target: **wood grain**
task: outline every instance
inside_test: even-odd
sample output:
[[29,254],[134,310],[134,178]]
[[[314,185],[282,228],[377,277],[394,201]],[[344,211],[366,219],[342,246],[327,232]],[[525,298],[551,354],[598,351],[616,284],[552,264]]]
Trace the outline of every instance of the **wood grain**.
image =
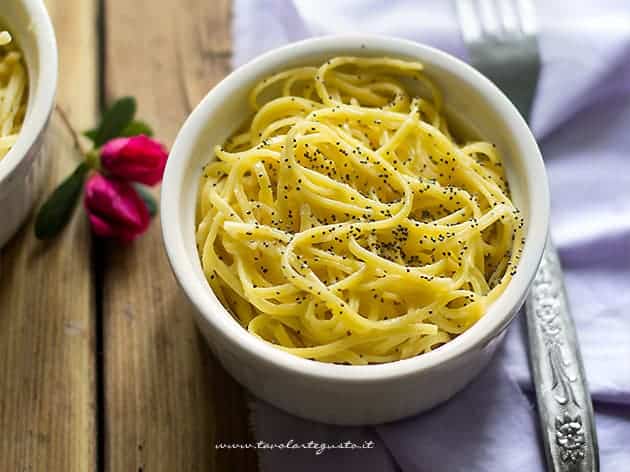
[[[44,244],[34,239],[31,221],[2,250],[0,267],[0,471],[55,471],[82,472],[96,470],[94,311],[93,285],[90,258],[91,244],[85,218],[78,211],[73,221],[56,241]],[[58,102],[78,127],[87,127],[93,123],[96,110],[97,84],[96,38],[93,26],[96,16],[96,0],[48,0],[47,4],[55,24],[60,50],[60,70],[73,81],[63,80],[59,81]],[[53,118],[48,144],[52,164],[46,193],[76,166],[79,158],[65,129]]]
[[[159,222],[155,220],[150,231],[129,248],[107,244],[103,273],[103,301],[105,389],[105,471],[191,471],[256,470],[256,459],[253,451],[217,451],[214,446],[217,441],[246,441],[248,437],[247,410],[242,390],[222,369],[208,351],[193,322],[191,310],[172,276],[162,247]],[[129,94],[136,96],[139,102],[139,116],[153,124],[158,136],[170,145],[183,121],[193,107],[213,85],[228,72],[230,47],[229,28],[230,5],[228,1],[186,0],[175,2],[164,0],[106,0],[105,59],[105,82],[107,95],[110,99]]]

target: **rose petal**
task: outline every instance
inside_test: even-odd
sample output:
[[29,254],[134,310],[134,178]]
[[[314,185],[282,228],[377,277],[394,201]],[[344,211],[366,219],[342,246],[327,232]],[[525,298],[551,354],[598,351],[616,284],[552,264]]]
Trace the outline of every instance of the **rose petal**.
[[117,138],[105,144],[101,153],[101,159],[102,167],[114,176],[148,185],[154,185],[162,179],[168,153],[162,144],[144,135],[139,135],[128,138]]
[[106,221],[102,219],[98,216],[94,214],[88,213],[88,217],[93,233],[101,237],[112,237],[116,235],[115,229]]
[[115,237],[127,241],[131,240],[146,231],[150,223],[150,215],[144,202],[133,187],[127,183],[117,179],[105,177],[97,172],[86,181],[84,205],[96,234],[108,237]]

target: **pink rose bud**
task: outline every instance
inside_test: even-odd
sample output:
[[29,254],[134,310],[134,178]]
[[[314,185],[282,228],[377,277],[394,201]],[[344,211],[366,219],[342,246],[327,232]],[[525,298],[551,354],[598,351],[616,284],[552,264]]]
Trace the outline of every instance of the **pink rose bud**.
[[126,242],[130,241],[146,231],[150,223],[150,215],[145,203],[131,185],[118,179],[105,177],[99,173],[95,173],[87,181],[85,187],[84,205],[94,233],[99,236],[116,238]]
[[144,135],[130,137],[116,138],[106,142],[101,151],[101,167],[116,177],[149,185],[154,185],[161,181],[168,156],[168,152],[162,144]]

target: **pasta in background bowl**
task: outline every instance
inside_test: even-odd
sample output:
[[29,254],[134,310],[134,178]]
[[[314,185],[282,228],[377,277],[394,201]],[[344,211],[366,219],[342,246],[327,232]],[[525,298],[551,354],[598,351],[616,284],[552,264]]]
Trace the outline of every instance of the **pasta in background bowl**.
[[[177,279],[196,308],[197,321],[211,347],[228,371],[258,397],[299,416],[336,424],[371,424],[394,420],[428,409],[452,396],[478,374],[492,356],[507,327],[523,301],[541,257],[547,233],[549,202],[544,167],[536,143],[519,113],[494,85],[467,65],[440,51],[404,40],[370,36],[337,36],[304,41],[268,53],[235,71],[209,93],[183,125],[168,162],[162,192],[162,226],[166,250]],[[355,79],[330,75],[338,83],[325,92],[326,78],[313,76],[326,115],[313,118],[320,106],[295,114],[257,114],[253,123],[247,95],[264,79],[292,69],[310,75],[322,64],[338,65],[334,57],[357,58],[353,67],[339,69],[339,74],[358,73],[355,67],[373,61],[381,76],[391,72],[381,58],[390,58],[403,68],[423,66],[422,80],[402,80],[409,91],[402,104],[373,103],[388,110],[356,112],[371,123],[359,133],[348,105],[360,106],[372,99]],[[458,277],[457,237],[445,234],[494,222],[504,210],[515,231],[507,233],[512,253],[493,262],[498,265],[505,259],[511,266],[492,282],[492,270],[465,286],[462,300],[436,300],[436,294]],[[496,201],[487,197],[481,216],[448,207],[452,202],[467,205],[456,184],[470,194],[463,181],[471,176],[460,165],[480,166],[473,156],[478,156],[495,174]],[[433,350],[422,348],[422,335],[438,334],[452,319],[431,319],[433,303],[443,315],[445,309],[467,311],[458,334],[437,341]],[[339,285],[354,283],[352,277],[367,277],[351,288],[370,291],[392,311],[395,301],[414,301],[390,316],[377,309],[370,311],[370,301],[340,295]],[[305,292],[313,299],[322,298],[327,310],[337,307],[340,313],[309,313],[310,318],[295,316]],[[270,238],[282,241],[276,257],[263,261],[253,270],[251,263],[256,246]],[[467,135],[492,143],[466,149],[464,140],[453,140],[440,120],[445,116]],[[412,131],[423,138],[421,149],[391,154],[401,143],[401,134]],[[441,238],[453,239],[454,247],[439,247],[446,254],[431,260],[431,253],[417,249],[425,235],[434,248]],[[303,355],[293,349],[317,347],[341,342],[343,349]],[[266,152],[268,160],[281,159],[275,170],[256,168],[255,161]],[[415,334],[419,344],[396,356],[395,348]],[[242,328],[262,314],[268,317],[252,335]],[[428,82],[442,92],[443,105],[437,106],[436,96],[427,95]],[[355,348],[366,345],[365,336],[381,331],[389,331],[378,339],[368,339],[372,352]],[[217,288],[217,278],[237,294],[240,289],[245,297],[227,297],[223,288]],[[291,150],[282,149],[273,136],[290,135]],[[246,162],[255,163],[236,178],[229,170]],[[296,180],[286,180],[288,165],[301,168]],[[211,247],[207,240],[210,232],[221,233],[222,242]],[[361,189],[363,176],[373,166],[372,185]],[[293,321],[314,323],[325,329],[307,331]],[[474,304],[494,288],[501,286],[486,303]],[[400,160],[414,158],[415,176]],[[347,176],[336,170],[345,163],[354,166]],[[265,203],[279,214],[263,215]],[[427,146],[437,146],[435,156],[428,158]],[[219,160],[206,166],[214,148]],[[437,205],[423,205],[424,198],[432,196]],[[309,208],[294,206],[301,200],[309,200]],[[298,194],[295,187],[309,187],[309,192]],[[510,192],[500,177],[504,168]],[[319,155],[335,156],[333,165]],[[270,320],[268,311],[285,320]],[[216,149],[231,137],[235,138],[222,149]],[[378,189],[379,178],[389,187]],[[382,330],[400,323],[399,330]],[[263,190],[268,179],[271,195]],[[328,270],[327,264],[346,274]],[[471,270],[481,264],[465,264]]]
[[[11,64],[11,74],[5,78],[0,70],[0,85],[3,89],[0,95],[0,140],[10,145],[10,149],[0,143],[0,210],[3,220],[0,230],[0,248],[4,245],[26,219],[41,192],[45,180],[47,159],[43,143],[50,115],[53,109],[57,82],[57,46],[51,22],[43,2],[39,0],[3,0],[0,12],[0,31],[9,31],[11,38],[11,51],[7,50],[7,45],[0,47],[0,67],[7,67],[6,60]],[[8,39],[5,33],[3,42]]]
[[0,28],[0,160],[6,155],[17,140],[25,117],[28,89],[28,80],[21,53],[9,32]]

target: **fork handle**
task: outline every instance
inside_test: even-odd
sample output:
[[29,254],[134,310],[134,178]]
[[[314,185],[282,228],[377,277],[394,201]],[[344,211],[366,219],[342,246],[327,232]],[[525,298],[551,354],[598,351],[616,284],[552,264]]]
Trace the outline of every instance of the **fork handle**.
[[526,304],[526,316],[529,345],[529,357],[532,370],[548,468],[549,472],[599,472],[599,458],[592,406],[576,336],[575,328],[569,309],[560,262],[552,240],[548,240]]

